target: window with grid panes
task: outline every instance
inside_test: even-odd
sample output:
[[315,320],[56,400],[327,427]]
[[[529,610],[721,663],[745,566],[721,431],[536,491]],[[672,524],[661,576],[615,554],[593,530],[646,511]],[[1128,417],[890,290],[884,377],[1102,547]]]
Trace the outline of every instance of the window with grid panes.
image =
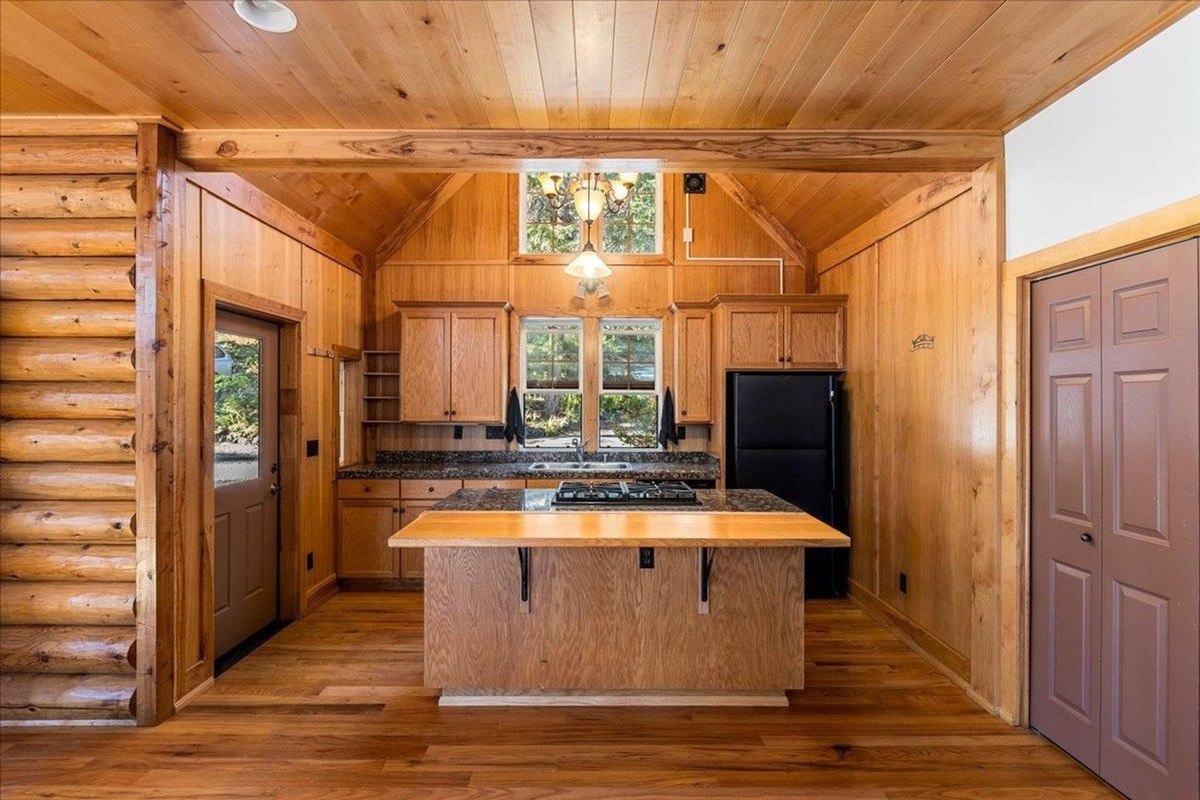
[[581,320],[573,318],[547,319],[528,318],[522,321],[521,352],[521,390],[526,432],[526,448],[569,448],[573,438],[581,438],[583,409],[581,344],[583,331]]
[[[662,252],[661,178],[653,173],[640,173],[628,200],[617,214],[605,209],[599,218],[593,222],[591,234],[593,244],[598,252],[618,254],[628,253],[651,254]],[[537,173],[523,173],[522,178],[522,194],[520,200],[520,251],[525,253],[565,254],[579,252],[586,240],[586,225],[579,217],[572,202],[568,202],[558,210],[552,209],[540,186]],[[563,183],[582,176],[578,173],[564,173]],[[605,173],[606,178],[616,181],[617,173]]]
[[599,425],[601,448],[656,448],[661,386],[661,323],[655,319],[605,319],[600,324],[600,366]]

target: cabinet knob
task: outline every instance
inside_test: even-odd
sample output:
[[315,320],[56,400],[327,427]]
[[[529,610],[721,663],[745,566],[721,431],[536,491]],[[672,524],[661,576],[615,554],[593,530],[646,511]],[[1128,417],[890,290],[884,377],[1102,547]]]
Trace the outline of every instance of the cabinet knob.
[[394,507],[393,510],[394,513],[400,513],[401,509],[398,507]]
[[681,416],[685,416],[688,414],[687,409],[681,409]]
[[778,362],[780,363],[784,363],[785,360],[783,356],[779,356],[778,358]]
[[456,415],[457,412],[454,410],[452,410],[449,412],[452,417]]
[[435,487],[431,486],[430,485],[427,489],[427,491],[432,493],[433,492],[435,491]]
[[444,416],[450,416],[450,413],[452,413],[448,410],[443,411],[443,413]]
[[786,362],[791,363],[792,361],[793,360],[791,356],[789,356],[786,358]]

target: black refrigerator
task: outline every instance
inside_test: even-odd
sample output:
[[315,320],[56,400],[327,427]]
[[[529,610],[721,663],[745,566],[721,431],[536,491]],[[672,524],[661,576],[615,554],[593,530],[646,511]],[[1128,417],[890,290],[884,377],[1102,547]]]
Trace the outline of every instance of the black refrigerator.
[[[727,407],[726,487],[731,488],[759,488],[771,492],[837,529],[845,532],[847,515],[842,458],[846,442],[841,410],[841,375],[837,373],[730,373],[727,377]],[[813,548],[806,551],[806,597],[834,597],[846,594],[848,573],[848,548]]]

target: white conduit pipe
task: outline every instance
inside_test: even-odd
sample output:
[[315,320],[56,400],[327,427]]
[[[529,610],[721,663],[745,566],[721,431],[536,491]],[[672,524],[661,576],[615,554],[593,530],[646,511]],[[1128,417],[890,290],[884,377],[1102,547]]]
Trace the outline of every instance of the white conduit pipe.
[[779,295],[785,294],[784,275],[784,259],[769,257],[694,257],[691,253],[691,247],[694,236],[690,216],[690,194],[684,193],[685,216],[683,233],[685,262],[752,263],[772,263],[777,264],[779,273]]

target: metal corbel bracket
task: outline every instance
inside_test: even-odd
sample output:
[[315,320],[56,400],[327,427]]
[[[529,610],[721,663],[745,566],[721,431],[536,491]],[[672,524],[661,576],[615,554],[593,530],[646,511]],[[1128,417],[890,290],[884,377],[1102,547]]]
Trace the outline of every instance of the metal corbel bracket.
[[711,572],[716,548],[700,547],[699,552],[698,568],[699,580],[699,599],[698,608],[700,614],[709,614],[710,584]]
[[517,552],[519,564],[520,580],[520,592],[519,596],[521,613],[529,613],[529,597],[530,593],[529,588],[530,566],[530,548],[526,547],[518,547]]

